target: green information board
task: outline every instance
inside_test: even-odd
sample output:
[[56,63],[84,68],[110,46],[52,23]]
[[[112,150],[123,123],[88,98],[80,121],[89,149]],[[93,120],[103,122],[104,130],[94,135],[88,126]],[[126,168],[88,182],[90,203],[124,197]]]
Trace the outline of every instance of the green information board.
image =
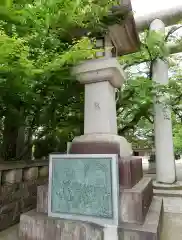
[[118,210],[117,204],[118,198],[118,188],[117,157],[114,155],[62,155],[54,154],[50,156],[50,167],[49,190],[49,215],[62,218],[80,220],[86,220],[101,224],[107,223],[114,224],[116,223],[118,217],[116,213]]

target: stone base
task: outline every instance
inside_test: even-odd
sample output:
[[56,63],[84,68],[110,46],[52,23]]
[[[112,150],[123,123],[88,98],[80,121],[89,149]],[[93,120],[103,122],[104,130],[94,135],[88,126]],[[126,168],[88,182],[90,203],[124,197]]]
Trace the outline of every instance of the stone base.
[[163,206],[162,199],[160,198],[154,197],[146,217],[145,221],[143,225],[125,223],[120,225],[119,230],[119,240],[160,240],[160,235],[162,222],[163,212]]
[[[20,221],[19,238],[21,240],[51,240],[49,239],[60,240],[105,240],[104,235],[104,229],[96,224],[89,223],[85,223],[78,221],[73,221],[55,218],[48,217],[47,214],[42,213],[38,213],[34,210],[22,215]],[[160,235],[163,213],[162,198],[154,197],[146,217],[144,224],[142,225],[127,223],[120,224],[118,228],[118,240],[160,240]],[[113,236],[109,239],[112,240]]]
[[47,215],[42,213],[38,213],[34,210],[31,211],[23,215],[22,214],[20,219],[19,238],[21,240],[51,240],[49,239],[56,240],[92,240],[103,240],[103,228],[94,224],[79,222],[81,221],[71,221],[60,219],[48,217]]
[[110,134],[104,134],[92,133],[94,134],[89,134],[76,137],[73,140],[70,149],[70,153],[89,154],[117,154],[121,157],[125,157],[132,156],[132,151],[131,144],[127,142],[125,138],[118,135]]
[[144,177],[140,182],[130,189],[125,189],[120,192],[120,222],[143,224],[151,203],[153,195],[152,182],[151,178]]
[[176,183],[172,184],[162,184],[155,181],[153,183],[153,187],[154,195],[162,198],[163,200],[164,208],[164,212],[169,213],[182,213],[182,182],[178,181]]
[[131,156],[132,151],[130,147],[130,145],[125,139],[121,137],[116,135],[104,134],[92,134],[88,135],[85,135],[75,138],[72,143],[70,147],[69,152],[71,154],[117,154],[119,158],[119,178],[120,188],[123,189],[127,188],[131,188],[141,180],[143,176],[142,161],[143,160],[139,157],[135,157]]
[[158,183],[157,181],[153,181],[153,187],[154,189],[167,190],[182,190],[182,181],[178,181],[172,184],[168,184]]
[[180,214],[178,213],[182,214],[182,190],[168,190],[154,189],[154,195],[159,197],[163,199],[164,211],[164,212],[169,213],[173,213]]

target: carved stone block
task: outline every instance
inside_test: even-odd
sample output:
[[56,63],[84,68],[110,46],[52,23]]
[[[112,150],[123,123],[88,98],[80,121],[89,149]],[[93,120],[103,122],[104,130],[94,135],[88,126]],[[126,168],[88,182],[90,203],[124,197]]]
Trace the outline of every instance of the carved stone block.
[[18,183],[22,181],[22,169],[14,169],[12,170],[7,170],[2,172],[2,183],[5,184],[9,184]]
[[162,219],[163,215],[163,209],[162,198],[160,198],[154,197],[153,199],[145,220],[143,224],[142,225],[136,224],[126,223],[120,224],[119,228],[118,229],[119,236],[119,240],[160,240],[161,226]]
[[121,157],[122,153],[122,147],[120,146],[120,142],[114,141],[106,141],[100,142],[96,139],[95,138],[95,142],[73,142],[70,148],[70,153],[73,154],[118,154],[119,158],[119,177],[120,187],[121,189],[126,188],[130,188],[132,187],[142,179],[143,175],[142,163],[142,159],[139,157],[127,156],[129,157]]
[[32,196],[34,197],[30,197],[21,199],[21,211],[22,213],[26,211],[24,210],[30,209],[28,210],[35,209],[36,207],[37,200],[36,196]]
[[47,184],[45,185],[38,186],[37,191],[37,212],[43,213],[47,213],[48,211],[48,186]]
[[38,213],[34,210],[31,211],[25,214],[21,215],[20,221],[20,225],[19,234],[20,240],[43,240],[41,239],[48,240],[52,239],[57,240],[86,240],[90,239],[95,240],[103,240],[103,230],[100,226],[93,224],[85,223],[78,221],[71,221],[54,218],[49,217],[45,214],[41,213]]
[[2,185],[0,189],[0,204],[1,206],[7,204],[8,204],[21,198],[22,192],[20,189],[21,189],[21,183],[16,183],[18,184],[12,184]]
[[33,167],[25,169],[23,171],[23,180],[26,181],[36,180],[38,177],[38,167]]
[[5,205],[0,208],[0,230],[6,229],[7,228],[12,225],[18,222],[20,217],[21,208],[20,203],[18,200],[17,202],[15,202]]
[[141,180],[141,181],[132,188],[130,189],[125,189],[120,192],[120,221],[122,222],[133,223],[142,224],[144,221],[152,200],[153,194],[152,182],[151,178],[145,177]]
[[41,166],[43,167],[39,167],[39,176],[40,178],[44,177],[48,177],[49,173],[49,167],[47,166]]
[[129,157],[121,158],[119,160],[119,176],[120,188],[123,189],[127,188],[131,188],[141,180],[143,176],[142,161],[143,160],[139,157],[137,157],[131,156],[133,157]]

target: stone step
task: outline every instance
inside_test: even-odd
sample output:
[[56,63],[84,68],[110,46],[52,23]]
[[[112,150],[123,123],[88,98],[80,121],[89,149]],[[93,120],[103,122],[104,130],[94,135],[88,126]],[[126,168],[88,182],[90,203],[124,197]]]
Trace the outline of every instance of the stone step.
[[182,212],[182,190],[171,190],[167,189],[167,190],[158,189],[154,189],[154,195],[162,198],[163,199],[164,211],[164,212],[169,213],[181,214]]
[[153,188],[157,190],[170,190],[170,191],[174,190],[178,190],[178,191],[182,190],[182,181],[178,181],[172,184],[165,184],[159,183],[155,181],[153,181]]
[[157,197],[153,197],[149,210],[147,214],[143,225],[142,225],[127,223],[120,224],[118,231],[119,236],[119,240],[160,240],[160,236],[162,223],[163,211],[163,203],[162,198]]
[[133,188],[129,189],[124,189],[120,191],[120,202],[119,200],[120,208],[119,212],[120,216],[120,222],[143,224],[144,221],[152,200],[153,194],[152,182],[151,178],[145,177],[143,177]]
[[20,220],[19,233],[19,239],[22,240],[51,240],[49,239],[56,240],[60,239],[63,240],[103,240],[103,228],[95,224],[78,221],[72,221],[61,219],[49,217],[48,218],[47,214],[41,213],[37,213],[35,209],[31,211],[26,213],[22,215],[21,216]]

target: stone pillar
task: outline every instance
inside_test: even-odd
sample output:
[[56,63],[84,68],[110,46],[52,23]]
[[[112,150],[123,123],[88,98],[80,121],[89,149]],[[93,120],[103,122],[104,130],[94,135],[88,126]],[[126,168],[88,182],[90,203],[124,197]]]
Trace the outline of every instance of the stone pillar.
[[[101,52],[97,54],[98,59],[87,61],[75,68],[74,71],[80,83],[85,84],[84,117],[84,136],[79,136],[74,138],[70,151],[72,153],[88,153],[92,154],[99,153],[113,153],[117,154],[121,157],[127,157],[132,155],[131,145],[122,137],[117,135],[117,117],[116,112],[115,89],[121,87],[124,81],[125,77],[123,70],[116,58],[112,58],[112,54],[111,51],[112,45],[108,37],[105,37],[105,46],[101,46],[103,42],[101,40],[96,43],[98,47],[105,47],[104,58]],[[104,226],[104,240],[118,240],[117,226]]]
[[[84,135],[74,138],[72,145],[79,142],[82,149],[84,143],[95,144],[99,143],[106,144],[115,144],[119,150],[118,154],[122,157],[127,157],[132,155],[131,145],[127,142],[125,138],[117,135],[117,120],[116,111],[115,92],[115,88],[120,88],[122,85],[125,77],[121,66],[116,58],[107,57],[103,58],[87,61],[77,66],[74,71],[80,83],[85,84],[85,97],[84,120]],[[98,153],[95,146],[95,153]],[[74,150],[74,153],[78,152]],[[105,153],[110,153],[108,152],[102,152]]]
[[[175,165],[174,154],[172,134],[171,112],[169,107],[165,108],[162,104],[154,103],[154,123],[155,141],[156,163],[156,178],[157,182],[165,183],[170,184],[174,183],[176,179]],[[164,84],[164,85],[168,84],[168,65],[167,61],[164,61],[158,58],[153,65],[153,81],[159,84]],[[160,32],[161,34],[165,34],[165,25],[161,20],[157,19],[152,22],[150,26],[150,30]]]

